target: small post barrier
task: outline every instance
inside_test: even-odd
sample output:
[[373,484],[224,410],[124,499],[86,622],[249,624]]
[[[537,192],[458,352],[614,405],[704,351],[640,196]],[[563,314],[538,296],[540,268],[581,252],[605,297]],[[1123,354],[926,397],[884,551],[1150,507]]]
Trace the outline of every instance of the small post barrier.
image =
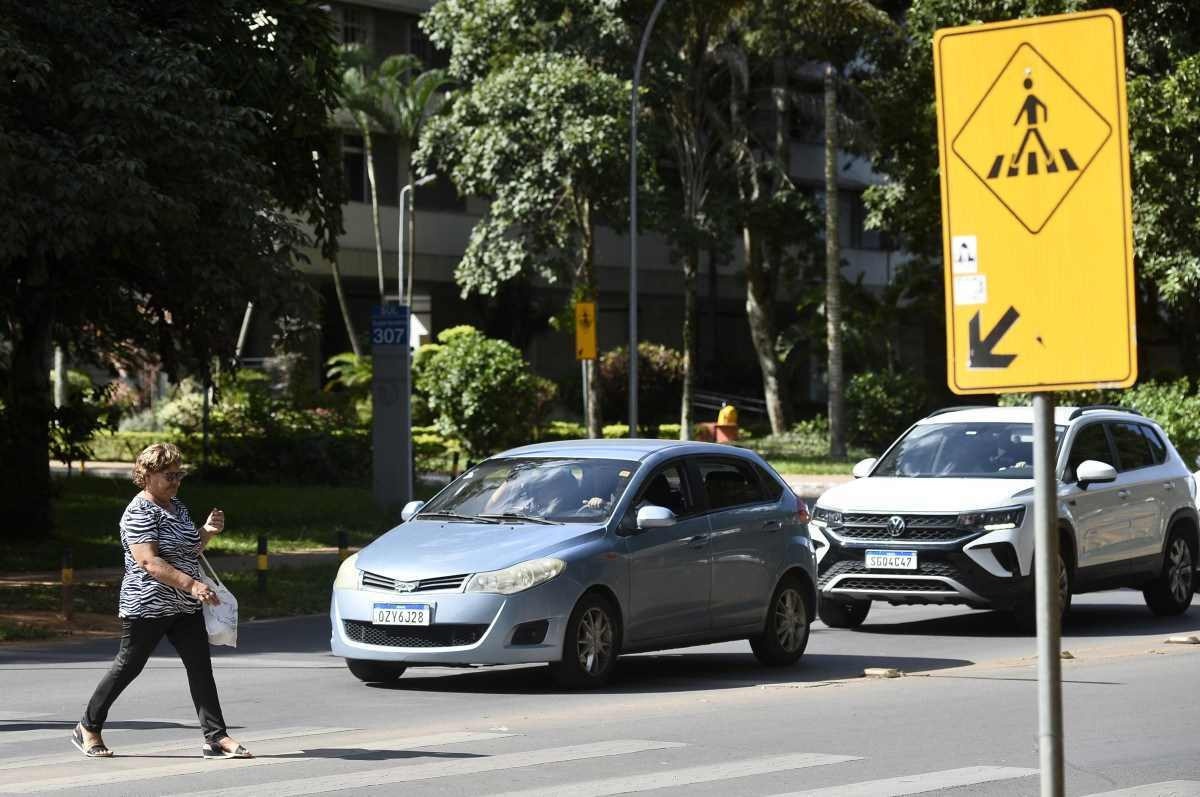
[[337,544],[339,557],[339,561],[344,561],[349,555],[349,549],[348,532],[344,530],[339,530],[337,533]]
[[265,592],[267,585],[268,557],[268,541],[266,535],[259,535],[258,539],[257,556],[257,587],[259,592]]
[[65,621],[69,623],[73,620],[73,584],[74,580],[73,557],[73,550],[69,547],[63,550],[61,574],[62,598],[62,611]]

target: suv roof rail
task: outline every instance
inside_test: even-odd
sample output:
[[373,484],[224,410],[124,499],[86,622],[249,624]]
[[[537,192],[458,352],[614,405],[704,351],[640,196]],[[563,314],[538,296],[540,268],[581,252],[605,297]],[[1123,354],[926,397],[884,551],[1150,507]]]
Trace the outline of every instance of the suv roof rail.
[[990,405],[960,405],[937,409],[927,414],[925,417],[929,418],[952,412],[989,408]]
[[1140,416],[1144,415],[1135,409],[1118,405],[1106,404],[1097,404],[1078,407],[1069,415],[1069,420],[1074,420],[1083,414],[1088,411],[1099,411],[1103,410],[1124,412]]

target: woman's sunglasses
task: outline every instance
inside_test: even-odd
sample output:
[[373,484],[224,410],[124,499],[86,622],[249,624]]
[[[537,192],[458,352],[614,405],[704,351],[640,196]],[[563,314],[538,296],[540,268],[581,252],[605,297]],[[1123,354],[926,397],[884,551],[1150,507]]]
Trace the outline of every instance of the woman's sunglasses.
[[169,482],[178,483],[182,481],[187,475],[186,471],[178,470],[176,471],[169,471],[160,472],[163,477]]

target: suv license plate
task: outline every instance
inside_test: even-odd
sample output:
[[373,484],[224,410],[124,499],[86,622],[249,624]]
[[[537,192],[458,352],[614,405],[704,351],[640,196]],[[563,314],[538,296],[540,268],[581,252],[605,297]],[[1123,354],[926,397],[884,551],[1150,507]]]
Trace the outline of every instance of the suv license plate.
[[888,569],[917,570],[918,566],[916,550],[866,550],[865,555],[865,566],[870,569]]
[[374,603],[372,611],[372,624],[377,625],[404,626],[429,626],[431,622],[431,606],[427,604],[405,603]]

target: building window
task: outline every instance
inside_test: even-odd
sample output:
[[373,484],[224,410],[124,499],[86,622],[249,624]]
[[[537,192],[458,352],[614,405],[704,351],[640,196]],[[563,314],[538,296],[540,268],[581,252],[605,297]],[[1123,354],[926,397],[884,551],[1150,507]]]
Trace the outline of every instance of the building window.
[[355,135],[343,135],[342,150],[344,178],[346,182],[347,197],[349,201],[360,202],[367,202],[367,181],[365,151],[362,137]]
[[340,42],[346,45],[356,45],[371,49],[373,37],[372,13],[370,9],[354,6],[341,5],[336,8],[335,16]]

